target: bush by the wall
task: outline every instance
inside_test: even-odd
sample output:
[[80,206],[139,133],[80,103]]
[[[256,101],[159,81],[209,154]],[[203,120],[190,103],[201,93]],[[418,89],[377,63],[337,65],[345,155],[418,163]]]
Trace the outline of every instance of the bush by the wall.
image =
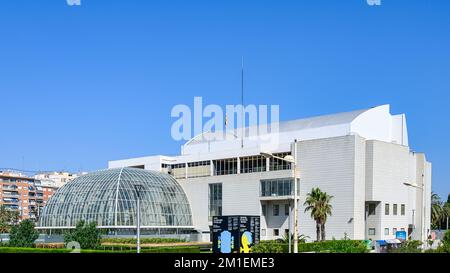
[[389,253],[421,253],[422,251],[420,247],[422,244],[422,242],[415,240],[411,240],[413,241],[405,241],[397,248],[393,248],[388,250]]
[[252,253],[282,253],[287,252],[288,246],[288,244],[277,242],[262,242],[252,247],[251,250]]
[[[362,241],[352,240],[329,240],[331,241],[326,241],[307,243],[298,243],[298,253],[307,252],[317,252],[340,253],[365,253],[369,252],[366,246]],[[252,248],[252,252],[257,253],[288,253],[288,244],[275,241],[261,241],[260,243]]]
[[[153,244],[172,243],[176,243],[185,242],[187,241],[183,239],[171,238],[141,238],[140,241],[141,244]],[[101,243],[125,244],[136,244],[137,240],[136,238],[102,238]]]
[[31,221],[27,219],[27,220],[22,221],[19,225],[16,225],[12,226],[9,237],[9,241],[8,245],[12,247],[33,247],[34,245],[35,240],[39,238],[39,234],[35,229],[35,224]]
[[81,221],[77,223],[75,230],[67,231],[64,235],[64,241],[66,245],[70,242],[79,242],[81,249],[97,249],[100,245],[101,234],[99,230],[94,222],[90,223],[85,223],[85,221]]

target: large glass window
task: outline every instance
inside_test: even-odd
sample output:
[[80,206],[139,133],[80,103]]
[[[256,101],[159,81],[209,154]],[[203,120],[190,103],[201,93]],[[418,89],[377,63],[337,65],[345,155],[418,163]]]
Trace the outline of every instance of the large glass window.
[[370,205],[369,203],[367,207],[368,211],[368,215],[370,216],[371,215],[376,215],[376,204],[372,203],[370,203]]
[[209,219],[211,220],[213,216],[221,216],[222,214],[222,183],[216,183],[212,184],[209,184]]
[[266,171],[266,158],[262,156],[252,156],[248,157],[244,157],[240,159],[240,172],[242,173],[246,173],[261,172]]
[[210,161],[201,161],[197,162],[192,162],[188,163],[188,177],[190,178],[195,177],[199,177],[210,176],[211,174]]
[[214,175],[223,175],[236,174],[237,172],[237,158],[233,158],[229,159],[225,159],[215,160],[213,161],[214,167]]
[[[289,196],[294,195],[293,179],[291,178],[288,178],[284,179],[279,179],[261,180],[260,186],[260,196],[265,197],[266,197]],[[298,191],[299,189],[299,185],[298,187]]]
[[[271,157],[273,158],[270,158],[269,170],[272,171],[284,170],[288,170],[291,169],[291,163],[287,162],[287,161],[275,158]],[[288,155],[292,155],[291,154],[290,152],[287,152],[283,153],[278,153],[273,155],[280,158],[283,158]]]
[[278,204],[274,204],[273,207],[273,216],[279,216],[279,206]]

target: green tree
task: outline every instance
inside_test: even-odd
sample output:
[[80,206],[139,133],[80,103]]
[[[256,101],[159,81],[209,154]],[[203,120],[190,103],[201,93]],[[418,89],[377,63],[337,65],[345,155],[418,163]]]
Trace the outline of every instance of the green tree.
[[311,218],[315,219],[316,225],[316,233],[317,241],[324,241],[326,237],[325,226],[328,216],[332,216],[332,209],[331,200],[334,196],[329,195],[325,192],[323,192],[318,188],[313,188],[307,195],[306,201],[304,203],[305,207],[306,205],[305,212],[311,211]]
[[438,228],[444,216],[443,204],[438,194],[432,192],[431,197],[431,223],[433,228]]
[[[4,206],[5,205],[0,205],[0,234],[3,233],[9,233],[11,229],[12,225],[17,224],[19,219],[19,215],[18,211],[11,210]],[[2,240],[0,237],[0,244],[4,242]]]
[[95,222],[87,223],[84,221],[79,221],[76,226],[75,230],[69,231],[64,234],[64,239],[66,246],[70,242],[79,242],[81,249],[95,249],[100,246],[101,238],[101,234],[99,228],[98,230]]
[[9,245],[13,247],[33,247],[34,245],[35,240],[38,239],[39,235],[35,228],[35,224],[30,220],[29,219],[22,221],[19,225],[15,225],[11,227]]

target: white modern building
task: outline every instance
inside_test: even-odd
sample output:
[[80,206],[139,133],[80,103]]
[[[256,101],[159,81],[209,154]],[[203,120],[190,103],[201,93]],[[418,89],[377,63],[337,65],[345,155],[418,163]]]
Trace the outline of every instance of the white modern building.
[[52,186],[50,187],[60,188],[68,182],[76,178],[81,175],[85,174],[87,173],[74,174],[67,172],[47,172],[43,173],[39,173],[34,176],[35,179],[40,180],[43,185]]
[[316,236],[316,226],[309,212],[304,212],[304,202],[307,194],[313,188],[318,187],[332,196],[333,213],[326,223],[327,239],[348,237],[352,239],[394,239],[396,231],[405,231],[414,239],[425,240],[430,231],[431,165],[423,153],[415,153],[409,146],[405,114],[391,115],[389,104],[373,108],[277,123],[278,131],[269,133],[276,141],[268,144],[256,135],[251,135],[251,128],[246,128],[246,137],[242,140],[232,134],[224,140],[211,140],[211,133],[205,133],[192,139],[183,146],[179,156],[165,156],[161,155],[121,160],[109,161],[109,168],[132,167],[171,173],[184,189],[191,207],[194,227],[202,234],[203,240],[209,240],[212,215],[261,215],[261,240],[281,238],[287,230],[292,229],[293,217],[293,172],[289,163],[278,159],[262,157],[261,152],[269,152],[280,157],[288,155],[295,156],[299,172],[299,234],[308,235],[312,241]]

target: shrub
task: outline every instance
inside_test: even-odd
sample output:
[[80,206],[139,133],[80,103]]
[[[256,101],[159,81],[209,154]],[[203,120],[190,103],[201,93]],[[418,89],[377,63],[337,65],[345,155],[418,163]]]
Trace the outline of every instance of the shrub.
[[252,253],[281,253],[286,252],[285,249],[286,248],[287,250],[287,244],[275,242],[271,241],[272,242],[262,242],[252,247],[251,250]]
[[[141,244],[153,244],[172,243],[176,243],[185,242],[187,241],[183,239],[171,238],[141,238],[140,241]],[[101,239],[102,244],[103,243],[124,244],[136,244],[137,240],[136,238],[105,238]]]
[[450,245],[450,230],[447,230],[443,237],[442,242],[445,245]]
[[75,230],[66,232],[64,235],[64,241],[66,245],[70,242],[78,242],[81,249],[95,249],[100,246],[100,242],[101,236],[100,232],[97,228],[95,222],[87,223],[85,221],[81,221],[77,223]]
[[423,251],[419,248],[422,244],[422,242],[415,240],[411,240],[413,241],[404,241],[401,245],[401,246],[397,248],[393,248],[389,249],[388,253],[420,253]]
[[37,231],[35,230],[35,226],[33,222],[29,220],[23,220],[19,225],[15,225],[11,228],[10,235],[9,246],[14,247],[33,247],[34,245],[35,240],[38,239],[39,235]]

